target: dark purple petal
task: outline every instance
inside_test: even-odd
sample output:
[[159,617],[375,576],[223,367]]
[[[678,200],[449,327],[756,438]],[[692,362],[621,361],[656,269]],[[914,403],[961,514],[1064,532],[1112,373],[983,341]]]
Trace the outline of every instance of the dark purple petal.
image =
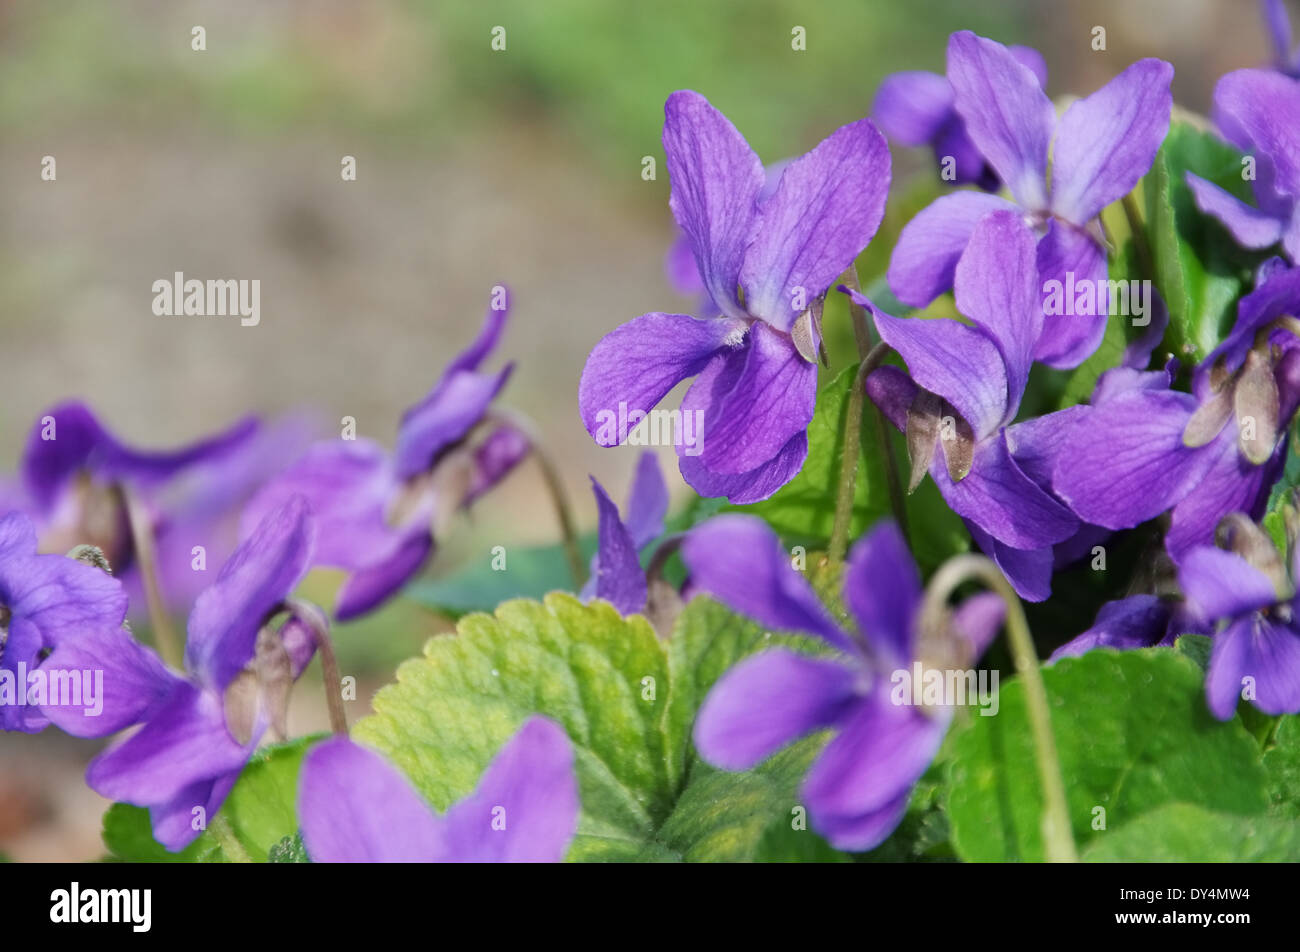
[[708,403],[703,420],[701,461],[709,471],[727,476],[747,473],[771,460],[796,433],[805,431],[812,418],[816,400],[817,365],[802,358],[787,336],[757,321],[750,328],[744,363],[736,374],[736,360],[713,385],[702,375],[681,405],[683,414],[696,407],[695,401],[708,394]]
[[883,676],[870,696],[857,703],[840,730],[815,761],[802,786],[802,795],[812,816],[858,816],[886,808],[911,788],[933,760],[943,739],[951,715],[948,709],[925,711],[915,705],[891,703],[891,686]]
[[[649,412],[678,382],[700,373],[720,349],[738,347],[744,334],[744,323],[720,318],[701,321],[685,315],[649,313],[622,325],[604,337],[589,354],[579,385],[579,407],[588,432],[599,444],[612,447],[626,438],[626,432],[620,432],[620,421],[625,421],[628,414]],[[625,428],[636,424],[635,418]]]
[[855,671],[842,663],[806,657],[781,648],[764,651],[735,665],[718,680],[704,701],[695,722],[693,740],[704,761],[727,770],[748,770],[791,742],[815,730],[834,724],[854,697]]
[[671,244],[665,258],[665,274],[670,286],[676,292],[684,297],[692,297],[707,296],[706,288],[699,272],[691,245],[688,239],[683,234]]
[[340,622],[351,619],[373,610],[399,591],[407,582],[417,574],[432,554],[435,541],[427,527],[416,527],[393,537],[391,547],[381,553],[375,553],[373,561],[355,570],[340,589],[336,600],[335,615]]
[[112,576],[90,565],[59,555],[15,555],[0,555],[0,602],[8,607],[13,617],[25,619],[41,633],[43,647],[54,647],[85,632],[120,627],[126,615],[127,597],[120,582]]
[[846,562],[843,583],[845,604],[856,620],[867,642],[884,664],[894,667],[905,667],[913,658],[914,621],[922,596],[920,576],[906,543],[896,525],[885,521],[875,527],[854,545]]
[[594,562],[595,596],[610,602],[623,615],[644,611],[647,597],[646,576],[639,563],[638,549],[620,518],[617,507],[609,498],[602,486],[593,477],[591,481],[598,508],[598,550]]
[[1169,604],[1153,595],[1135,595],[1103,604],[1091,628],[1054,650],[1049,660],[1049,664],[1065,657],[1079,656],[1096,648],[1109,648],[1127,650],[1153,646],[1164,638],[1170,619]]
[[805,578],[792,567],[789,554],[767,524],[755,517],[730,514],[715,517],[690,530],[682,545],[681,554],[691,577],[694,590],[708,594],[740,613],[774,629],[814,634],[845,650],[852,650],[852,644],[821,603]]
[[1179,564],[1179,583],[1185,596],[1202,621],[1211,623],[1260,610],[1282,599],[1286,595],[1276,591],[1269,577],[1235,553],[1208,546],[1198,546],[1186,552]]
[[312,748],[304,760],[299,781],[298,808],[304,846],[312,860],[319,863],[400,862],[431,862],[445,853],[445,824],[421,798],[404,776],[383,757],[342,737],[334,737]]
[[1203,477],[1213,458],[1203,450],[1188,449],[1183,443],[1183,431],[1197,404],[1191,395],[1170,391],[1135,390],[1123,393],[1098,406],[1069,426],[1065,441],[1070,450],[1062,455],[1052,475],[1052,488],[1083,521],[1113,529],[1131,528],[1164,512],[1188,494]]
[[526,458],[532,447],[528,435],[516,426],[505,424],[494,428],[473,451],[473,470],[470,484],[461,503],[461,507],[467,507],[493,488]]
[[[480,365],[492,352],[498,344],[508,318],[510,307],[509,292],[499,306],[489,306],[478,336],[475,341],[448,364],[444,371],[443,381],[461,372],[472,372],[477,370]],[[426,401],[431,399],[437,392],[436,386]]]
[[626,505],[624,523],[634,546],[639,550],[664,533],[664,521],[669,505],[669,495],[655,451],[647,450],[639,458]]
[[787,165],[772,196],[762,205],[754,225],[754,237],[746,252],[740,275],[747,311],[787,332],[798,316],[854,261],[874,236],[882,220],[890,177],[890,158],[885,139],[868,119],[841,127],[807,154]]
[[906,430],[907,413],[919,389],[909,376],[898,368],[887,365],[872,372],[866,382],[866,391],[868,395],[891,423],[901,432]]
[[793,436],[785,446],[769,461],[745,474],[720,474],[709,471],[699,457],[684,454],[679,446],[679,467],[684,480],[702,497],[726,497],[733,505],[747,505],[767,499],[799,473],[808,454],[807,432],[801,431]]
[[975,191],[959,191],[938,198],[909,221],[902,230],[892,253],[887,275],[890,288],[900,301],[914,307],[923,307],[952,287],[957,263],[978,221],[990,212],[998,210],[1015,210],[1016,206],[998,196]]
[[35,734],[48,726],[49,720],[39,707],[27,704],[30,681],[24,675],[20,665],[29,672],[37,666],[44,645],[39,629],[21,616],[10,620],[3,650],[0,654],[0,673],[6,673],[15,693],[14,704],[0,704],[0,731],[15,731]]
[[256,738],[247,746],[238,743],[226,727],[222,702],[216,694],[183,682],[178,685],[165,706],[140,730],[95,758],[87,768],[86,781],[90,787],[107,798],[145,806],[165,803],[196,782],[215,778],[241,768],[251,754]]
[[297,585],[310,566],[316,530],[306,500],[296,496],[267,516],[254,532],[244,541],[222,568],[215,582],[201,593],[190,616],[186,652],[187,667],[209,686],[221,691],[252,657],[257,631]]
[[957,265],[954,278],[954,294],[958,312],[972,321],[994,341],[1005,363],[1008,392],[1007,407],[1014,414],[1025,388],[1036,345],[1043,330],[1043,312],[1040,304],[1036,241],[1019,214],[1011,211],[993,211],[978,222]]
[[[1092,237],[1083,231],[1054,220],[1038,246],[1038,271],[1044,292],[1043,305],[1047,305],[1049,281],[1060,282],[1062,314],[1045,313],[1043,328],[1034,356],[1036,360],[1059,369],[1067,369],[1077,366],[1094,353],[1104,336],[1109,304],[1108,268],[1104,251]],[[1069,301],[1071,288],[1075,292]]]
[[1300,267],[1274,271],[1264,280],[1258,281],[1254,290],[1239,301],[1237,319],[1231,331],[1221,344],[1210,353],[1202,364],[1202,368],[1209,368],[1222,359],[1224,371],[1235,372],[1242,364],[1248,351],[1253,347],[1256,335],[1266,326],[1284,315],[1300,313]]
[[1047,207],[1046,170],[1049,146],[1055,122],[1055,112],[1032,70],[1024,65],[1001,44],[967,31],[953,33],[949,40],[947,74],[955,94],[955,107],[965,122],[968,134],[1023,208],[1033,211]]
[[951,508],[1002,543],[1017,549],[1039,549],[1066,540],[1077,530],[1079,522],[1070,511],[1026,476],[1012,460],[1003,433],[977,443],[972,466],[967,476],[954,484],[941,460],[933,463],[929,472]]
[[977,439],[985,438],[1004,422],[1008,406],[1006,367],[996,345],[980,330],[951,319],[896,318],[876,309],[869,300],[852,291],[853,300],[870,310],[882,339],[897,351],[906,362],[910,376],[922,388],[947,400],[971,426]]
[[1001,542],[983,530],[969,518],[965,523],[979,549],[995,563],[1021,598],[1034,602],[1045,601],[1051,594],[1051,581],[1054,565],[1054,551],[1052,547],[1029,549],[1016,548]]
[[1041,87],[1046,87],[1048,80],[1048,70],[1046,62],[1041,53],[1031,47],[1016,45],[1006,47],[1013,57],[1032,72]]
[[1134,63],[1096,92],[1073,103],[1059,120],[1053,153],[1052,190],[1052,210],[1066,220],[1082,227],[1104,208],[1129,193],[1150,168],[1168,130],[1172,103],[1170,84],[1174,72],[1171,65],[1159,59],[1144,59]]
[[946,78],[936,73],[921,71],[910,71],[891,74],[884,79],[878,89],[871,114],[879,126],[890,138],[903,145],[918,146],[930,143],[939,133],[943,126],[955,117],[952,89]]
[[671,182],[670,209],[695,252],[698,270],[711,297],[726,314],[738,318],[745,315],[735,296],[742,265],[751,236],[759,194],[764,185],[764,171],[760,160],[734,126],[700,94],[686,90],[671,93],[666,102],[663,144]]
[[1186,181],[1200,210],[1220,221],[1240,246],[1252,249],[1262,249],[1270,247],[1281,239],[1284,223],[1272,215],[1248,205],[1218,186],[1188,171],[1185,175]]
[[1244,689],[1243,679],[1250,678],[1254,683],[1253,706],[1270,715],[1294,714],[1300,712],[1300,638],[1293,629],[1271,623],[1259,615],[1248,615],[1215,635],[1206,684],[1208,707],[1219,720],[1228,720],[1233,716]]
[[557,863],[563,860],[577,828],[580,804],[573,749],[564,730],[556,722],[537,715],[529,719],[491,761],[474,793],[453,805],[446,814],[444,862],[504,862]]
[[444,451],[467,437],[472,429],[481,422],[491,403],[504,386],[513,370],[513,364],[509,364],[493,376],[469,371],[456,371],[445,376],[439,383],[435,398],[426,400],[403,415],[394,452],[394,465],[399,478],[407,479],[427,471]]
[[1262,517],[1270,489],[1281,473],[1285,446],[1281,443],[1271,459],[1262,465],[1251,465],[1238,451],[1236,426],[1227,426],[1211,444],[1200,451],[1209,463],[1193,486],[1173,508],[1170,526],[1165,538],[1166,549],[1176,562],[1193,546],[1213,544],[1216,528],[1223,517],[1233,512],[1244,512],[1253,519]]

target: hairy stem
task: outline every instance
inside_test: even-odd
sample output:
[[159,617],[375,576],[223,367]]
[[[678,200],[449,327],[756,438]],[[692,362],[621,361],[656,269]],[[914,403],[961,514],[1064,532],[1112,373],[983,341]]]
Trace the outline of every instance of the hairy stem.
[[936,624],[939,618],[946,616],[948,601],[953,591],[966,580],[979,579],[1002,598],[1007,610],[1005,626],[1015,666],[1023,684],[1044,805],[1041,828],[1046,858],[1051,862],[1077,862],[1077,853],[1072,836],[1062,774],[1051,723],[1047,696],[1031,633],[1019,598],[993,562],[981,555],[966,554],[953,557],[935,573],[927,590],[922,610],[922,624]]
[[[886,479],[893,515],[905,542],[910,545],[910,535],[906,507],[906,497],[900,475],[894,443],[890,436],[890,425],[880,408],[873,404],[871,411],[878,441],[884,452]],[[871,350],[877,343],[864,309],[849,298],[849,304],[860,360],[865,361]],[[849,265],[845,283],[852,289],[861,291],[856,265]],[[864,391],[867,374],[859,373],[860,379],[856,386]]]
[[890,350],[889,346],[881,342],[871,349],[860,365],[846,406],[841,464],[835,513],[827,556],[832,561],[842,561],[847,550],[852,514],[861,444],[862,413],[865,396],[865,382],[870,373],[877,367]]
[[227,818],[219,812],[211,821],[208,828],[218,843],[225,857],[232,863],[252,863],[251,858],[238,839]]
[[296,599],[290,599],[285,602],[285,607],[292,616],[304,624],[311,630],[321,657],[324,688],[332,731],[341,736],[348,736],[348,727],[342,692],[342,680],[335,652],[333,648],[328,619],[316,605]]
[[158,580],[157,564],[153,533],[148,514],[139,499],[124,485],[118,484],[117,491],[127,514],[135,560],[139,570],[148,610],[155,645],[164,662],[176,668],[183,667],[182,648],[165,606]]

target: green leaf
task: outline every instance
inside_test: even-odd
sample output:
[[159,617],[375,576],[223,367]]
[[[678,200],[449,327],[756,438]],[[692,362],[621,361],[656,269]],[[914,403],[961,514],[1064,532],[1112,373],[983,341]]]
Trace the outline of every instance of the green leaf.
[[[857,364],[851,365],[820,389],[814,416],[808,428],[809,454],[799,474],[767,500],[747,506],[730,508],[762,517],[787,543],[823,549],[830,538],[837,503],[848,396],[857,376]],[[882,438],[891,440],[904,488],[907,480],[907,456],[900,436],[880,417],[872,403],[864,398],[861,444],[849,538],[856,539],[878,520],[891,515],[892,510],[885,470],[886,460]],[[923,568],[932,568],[948,557],[969,547],[969,539],[960,519],[947,506],[932,481],[926,480],[905,502],[914,555]]]
[[[508,549],[505,554],[505,569],[495,570],[490,559],[482,559],[444,577],[418,581],[404,590],[404,597],[456,620],[472,612],[490,612],[501,602],[514,598],[539,598],[552,591],[572,591],[576,588],[563,544]],[[596,536],[590,534],[579,538],[579,547],[585,563],[596,550]]]
[[268,851],[268,863],[310,863],[300,832],[283,838]]
[[1082,853],[1083,860],[1094,862],[1300,862],[1300,824],[1272,817],[1244,817],[1215,811],[1189,803],[1168,803],[1152,810],[1089,846]]
[[[1204,706],[1201,668],[1178,652],[1160,648],[1121,652],[1096,650],[1043,669],[1074,836],[1081,850],[1094,844],[1148,811],[1168,802],[1194,802],[1209,810],[1244,816],[1262,813],[1267,805],[1266,781],[1258,745],[1237,721],[1217,722]],[[955,849],[961,858],[974,861],[1042,860],[1041,795],[1021,682],[1017,678],[1002,688],[999,714],[989,717],[977,716],[953,735],[947,806]],[[1106,830],[1093,830],[1099,807],[1104,810]]]
[[1263,255],[1240,250],[1220,223],[1199,211],[1184,178],[1188,170],[1222,187],[1244,201],[1250,201],[1249,191],[1242,177],[1241,153],[1212,135],[1180,120],[1174,122],[1143,184],[1146,206],[1146,229],[1155,271],[1154,280],[1168,307],[1171,321],[1166,340],[1177,355],[1198,362],[1221,341],[1235,319],[1237,300],[1252,279],[1253,272]]
[[1192,660],[1203,671],[1207,671],[1212,648],[1212,642],[1208,636],[1197,634],[1185,634],[1177,637],[1174,648],[1179,652]]
[[1263,760],[1269,781],[1270,811],[1274,815],[1294,820],[1300,819],[1300,715],[1287,715],[1280,718],[1273,735],[1271,746],[1266,750]]
[[[820,739],[809,739],[749,772],[736,775],[713,770],[699,760],[690,745],[690,732],[699,702],[722,672],[746,654],[777,643],[810,651],[807,641],[773,636],[704,598],[693,599],[683,610],[670,641],[662,642],[642,616],[622,617],[604,601],[585,605],[563,593],[552,593],[541,603],[520,600],[504,603],[493,616],[474,614],[460,620],[457,634],[432,638],[423,655],[400,666],[396,683],[381,690],[374,699],[375,714],[355,725],[354,736],[388,756],[440,812],[473,790],[488,762],[529,716],[540,713],[563,725],[574,745],[582,805],[578,834],[568,856],[573,860],[680,860],[769,858],[785,839],[768,831],[779,821],[790,825],[799,781]],[[801,841],[797,854],[824,851]]]
[[[296,836],[298,829],[296,810],[298,775],[305,752],[321,737],[314,735],[283,744],[260,748],[252,757],[218,814],[229,825],[231,832],[248,858],[257,862],[267,862],[269,852],[285,838]],[[133,862],[218,862],[229,861],[211,827],[215,818],[209,818],[209,828],[184,850],[172,854],[154,840],[147,809],[117,802],[108,808],[103,819],[103,839],[112,859]]]

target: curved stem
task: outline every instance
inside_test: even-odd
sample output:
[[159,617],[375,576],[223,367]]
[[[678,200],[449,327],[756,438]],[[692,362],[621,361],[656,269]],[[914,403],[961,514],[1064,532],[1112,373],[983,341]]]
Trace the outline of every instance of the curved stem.
[[685,539],[686,533],[676,533],[665,538],[655,550],[647,566],[646,573],[647,581],[652,582],[662,577],[663,570],[671,556],[677,552]]
[[183,666],[183,652],[164,603],[158,581],[156,554],[153,533],[148,515],[142,504],[128,487],[119,483],[117,490],[126,512],[131,535],[134,557],[140,573],[155,644],[164,662],[177,669]]
[[519,430],[528,438],[531,452],[538,464],[560,524],[566,556],[576,587],[580,588],[586,581],[587,572],[582,558],[571,507],[558,469],[550,455],[542,447],[542,442],[537,435],[538,431],[531,419],[516,411],[495,409],[490,416]]
[[313,604],[295,599],[288,599],[284,605],[288,611],[311,630],[321,657],[324,688],[332,731],[336,734],[347,737],[348,733],[346,713],[343,702],[341,675],[329,632],[329,623],[323,612]]
[[1062,774],[1051,723],[1046,691],[1029,627],[1019,598],[994,563],[984,556],[968,554],[953,557],[935,573],[926,592],[921,612],[921,625],[932,625],[947,614],[949,598],[954,590],[966,580],[978,579],[1000,596],[1006,606],[1006,630],[1015,665],[1024,687],[1027,713],[1029,717],[1044,805],[1041,827],[1046,858],[1051,862],[1077,862],[1077,855],[1072,836]]

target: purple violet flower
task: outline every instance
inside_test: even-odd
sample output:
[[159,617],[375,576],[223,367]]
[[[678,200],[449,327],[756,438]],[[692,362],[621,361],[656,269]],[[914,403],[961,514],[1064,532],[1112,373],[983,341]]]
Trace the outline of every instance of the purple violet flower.
[[806,776],[801,793],[815,828],[837,849],[867,850],[881,843],[903,818],[912,787],[935,757],[952,715],[951,706],[915,705],[900,687],[900,672],[912,677],[918,663],[923,671],[968,669],[981,655],[1001,625],[1004,609],[1000,598],[988,592],[972,596],[956,609],[946,631],[924,631],[919,618],[922,590],[920,576],[899,531],[889,522],[876,527],[855,545],[845,566],[844,601],[862,633],[860,638],[839,626],[791,563],[779,540],[759,518],[726,514],[705,522],[688,533],[682,551],[696,591],[708,594],[766,627],[816,636],[843,653],[841,657],[813,657],[782,648],[766,650],[739,663],[720,678],[703,703],[694,728],[694,744],[705,761],[726,770],[747,770],[802,736],[830,727],[835,733]]
[[[200,594],[189,619],[184,676],[168,669],[157,656],[120,627],[97,629],[58,644],[44,666],[50,670],[103,673],[104,697],[100,712],[77,705],[49,705],[43,710],[54,724],[76,737],[105,737],[138,723],[144,726],[96,757],[87,768],[87,785],[109,799],[149,807],[155,838],[170,851],[178,851],[194,840],[220,807],[266,730],[277,721],[276,694],[305,669],[315,645],[292,620],[275,636],[266,627],[308,569],[315,531],[305,502],[298,497],[270,514],[226,562],[214,583]],[[266,663],[249,698],[240,682],[254,661]]]
[[[996,192],[1002,184],[997,172],[985,159],[967,133],[964,122],[954,106],[954,90],[945,76],[927,71],[905,71],[889,75],[882,82],[875,99],[872,115],[877,124],[890,139],[907,146],[930,146],[939,165],[949,158],[953,161],[952,177],[945,179],[956,185],[972,184],[986,191]],[[1041,54],[1028,46],[1009,46],[1007,51],[1033,73],[1041,88],[1047,84],[1047,66]]]
[[128,446],[107,430],[85,404],[71,401],[44,412],[31,430],[21,465],[21,482],[0,498],[0,505],[26,512],[36,525],[42,552],[63,553],[82,543],[99,547],[135,605],[144,604],[125,496],[129,492],[138,503],[154,547],[161,591],[172,609],[187,610],[210,576],[194,567],[197,546],[202,550],[204,564],[220,565],[237,544],[237,511],[256,489],[307,443],[309,427],[303,419],[289,418],[268,425],[249,416],[214,437],[171,451],[141,450]]
[[443,816],[434,812],[404,776],[381,756],[342,737],[327,740],[310,750],[302,767],[298,800],[304,846],[314,862],[561,862],[578,827],[579,799],[572,747],[563,729],[550,719],[535,715],[503,746],[486,769],[475,792],[452,805]]
[[[512,362],[493,374],[477,369],[496,347],[508,315],[508,301],[499,307],[490,307],[477,340],[451,362],[427,397],[403,413],[395,450],[391,455],[370,438],[338,439],[317,444],[255,497],[243,514],[244,533],[251,531],[268,512],[296,494],[307,498],[320,529],[314,564],[344,569],[351,573],[339,592],[334,614],[342,621],[376,609],[419,572],[434,550],[435,519],[446,519],[490,490],[525,458],[531,447],[527,435],[513,424],[490,421],[489,408],[513,371]],[[486,424],[489,430],[477,445],[470,445],[475,430]]]
[[909,373],[883,366],[868,378],[868,393],[894,425],[907,434],[913,489],[928,471],[951,508],[964,519],[980,547],[997,562],[1022,597],[1039,602],[1049,596],[1054,545],[1071,538],[1079,528],[1079,520],[1028,473],[1015,454],[1038,458],[1048,452],[1039,445],[1054,438],[1053,430],[1028,424],[1014,424],[1044,321],[1037,294],[1034,236],[1014,211],[994,211],[976,224],[954,270],[956,306],[974,326],[951,319],[896,318],[879,311],[861,293],[849,292],[855,301],[872,311],[879,334],[907,363]]
[[1217,127],[1231,144],[1255,157],[1256,167],[1253,188],[1256,206],[1249,206],[1218,186],[1187,171],[1186,180],[1201,211],[1219,220],[1240,246],[1251,249],[1266,249],[1280,242],[1292,264],[1300,261],[1300,140],[1295,132],[1300,121],[1300,80],[1270,70],[1244,69],[1225,74],[1217,83],[1214,94],[1214,115]]
[[1300,270],[1265,269],[1259,287],[1240,301],[1235,328],[1194,372],[1192,394],[1169,390],[1170,371],[1141,374],[1141,383],[1085,407],[1072,408],[1072,418],[1060,428],[1058,457],[1052,467],[1051,488],[1082,520],[1111,529],[1132,528],[1172,508],[1172,521],[1164,542],[1176,563],[1194,546],[1212,544],[1216,526],[1225,515],[1238,510],[1258,519],[1283,465],[1287,440],[1286,425],[1300,405],[1300,342],[1281,320],[1300,306]]
[[806,430],[816,401],[819,302],[830,285],[867,245],[882,219],[889,178],[889,156],[884,139],[868,119],[846,125],[784,169],[770,197],[761,202],[765,179],[762,163],[733,125],[698,93],[679,90],[666,101],[663,141],[672,183],[670,208],[692,246],[698,270],[720,316],[702,320],[683,314],[647,313],[605,335],[589,355],[579,386],[579,407],[588,432],[603,446],[617,445],[681,380],[697,377],[682,401],[674,435],[683,479],[705,497],[725,496],[738,505],[767,498],[799,472],[808,451]]
[[118,580],[90,565],[61,555],[37,555],[37,537],[31,522],[19,512],[0,516],[0,731],[38,732],[50,723],[42,709],[49,697],[48,673],[41,670],[47,655],[62,645],[121,628],[127,611],[127,596]]
[[1108,602],[1101,607],[1092,626],[1087,630],[1059,647],[1050,655],[1049,664],[1063,657],[1079,656],[1096,648],[1108,648],[1126,650],[1164,645],[1171,646],[1179,635],[1195,632],[1197,627],[1180,605],[1151,594],[1139,594]]
[[591,561],[591,574],[581,593],[583,600],[598,597],[607,600],[624,615],[645,611],[648,596],[647,579],[640,561],[641,550],[664,533],[664,519],[669,504],[668,492],[654,451],[646,451],[640,456],[625,510],[625,518],[621,518],[617,508],[598,481],[591,479],[598,510],[598,549]]
[[[1040,235],[1036,252],[1040,287],[1057,280],[1060,287],[1092,290],[1090,305],[1085,293],[1082,308],[1070,300],[1063,314],[1048,313],[1033,357],[1058,369],[1077,366],[1097,349],[1105,331],[1107,262],[1103,244],[1088,230],[1103,208],[1127,194],[1147,172],[1167,132],[1172,105],[1169,88],[1173,67],[1157,59],[1140,60],[1092,95],[1073,103],[1059,119],[1035,75],[1003,45],[965,30],[950,36],[947,76],[953,91],[953,102],[971,141],[1008,187],[1014,201],[969,189],[942,196],[918,214],[902,231],[892,256],[887,278],[898,299],[921,308],[953,285],[955,267],[977,222],[992,210],[1011,209],[1024,216]],[[1047,175],[1049,150],[1053,154],[1050,190]]]
[[1196,546],[1186,553],[1179,568],[1179,582],[1191,607],[1214,633],[1206,685],[1207,704],[1216,717],[1225,721],[1233,716],[1240,698],[1249,698],[1259,710],[1271,715],[1300,713],[1300,599],[1295,592],[1296,566],[1288,573],[1273,549],[1274,571],[1266,571],[1236,553],[1208,546]]

